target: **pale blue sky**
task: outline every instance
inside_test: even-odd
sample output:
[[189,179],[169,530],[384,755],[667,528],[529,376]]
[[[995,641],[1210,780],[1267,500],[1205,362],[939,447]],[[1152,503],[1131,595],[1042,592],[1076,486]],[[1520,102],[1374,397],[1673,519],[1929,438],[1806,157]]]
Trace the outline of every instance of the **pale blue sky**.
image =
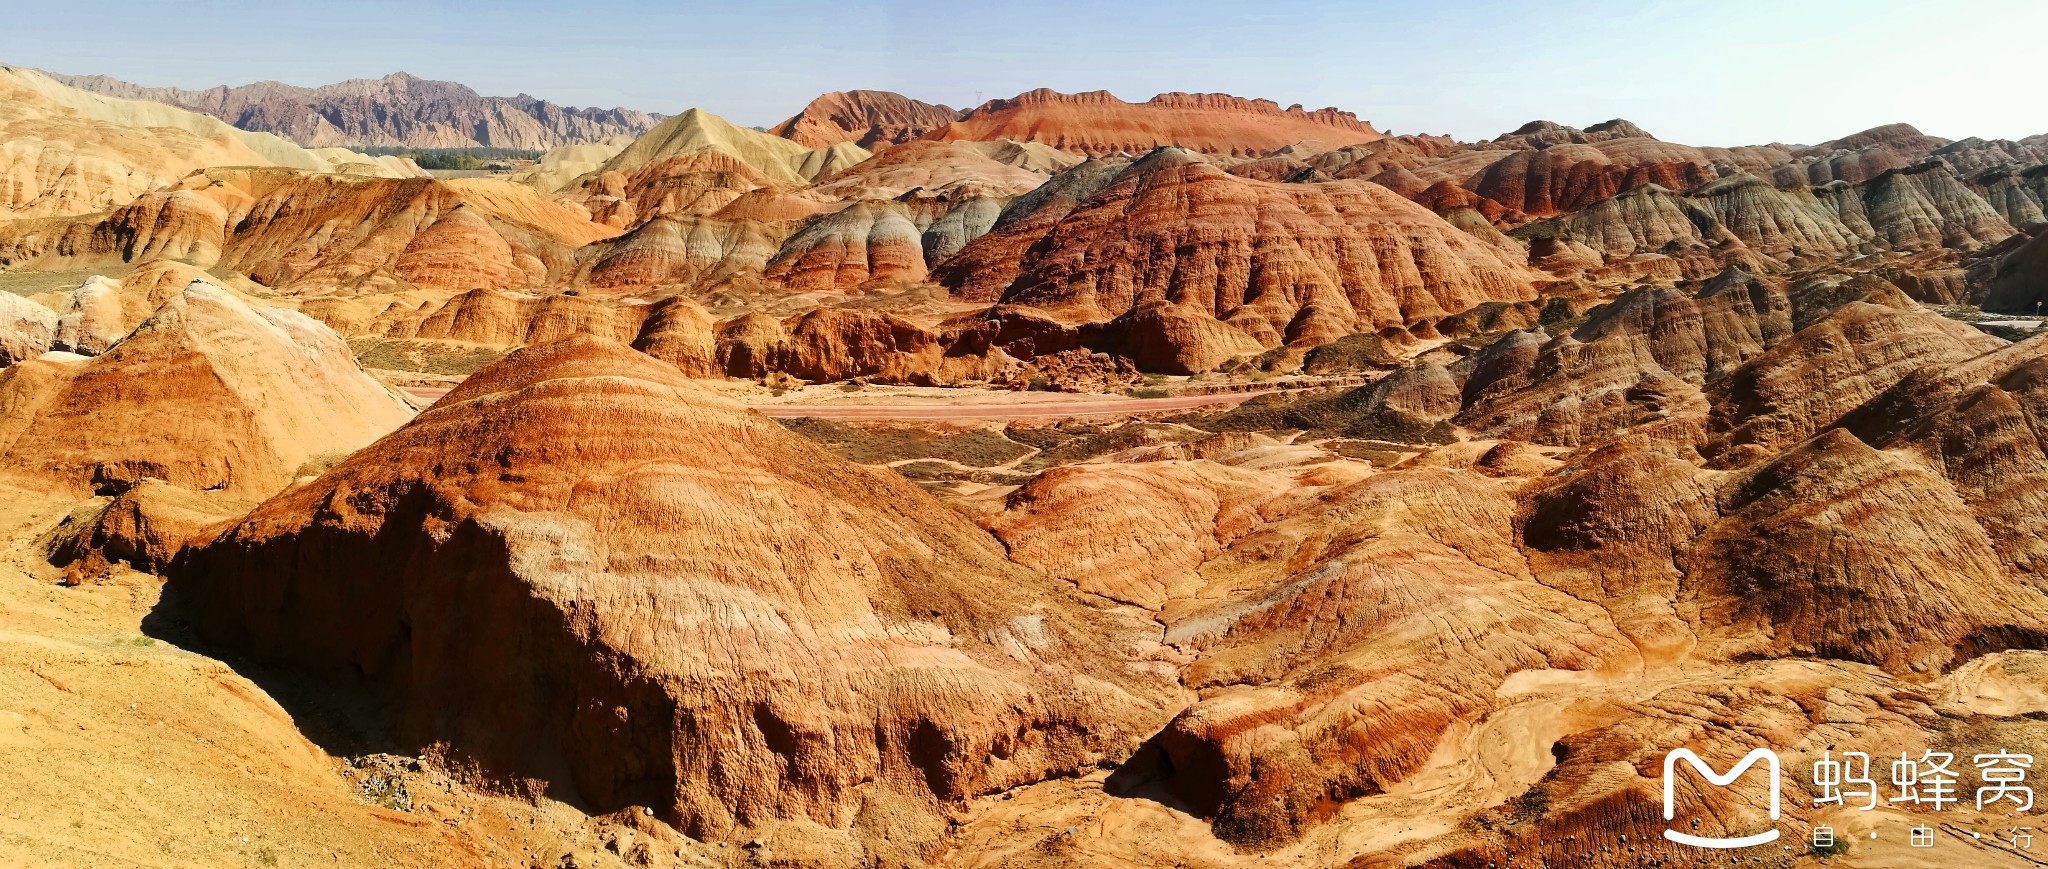
[[496,1],[488,3],[97,0],[0,0],[0,62],[190,88],[271,79],[305,85],[403,71],[467,84],[489,95],[528,93],[558,102],[673,112],[695,105],[750,125],[772,124],[824,90],[877,87],[957,107],[1042,86],[1063,90],[1107,89],[1134,102],[1165,90],[1218,91],[1316,107],[1336,105],[1395,132],[1447,132],[1466,140],[1489,137],[1538,117],[1580,126],[1622,116],[1669,140],[1705,145],[1821,141],[1882,123],[1907,120],[1933,135],[2015,137],[2048,131],[2040,42],[2048,27],[2045,0],[1764,0],[1485,2],[1302,2],[1298,0],[1099,0],[993,4],[960,2],[692,3]]

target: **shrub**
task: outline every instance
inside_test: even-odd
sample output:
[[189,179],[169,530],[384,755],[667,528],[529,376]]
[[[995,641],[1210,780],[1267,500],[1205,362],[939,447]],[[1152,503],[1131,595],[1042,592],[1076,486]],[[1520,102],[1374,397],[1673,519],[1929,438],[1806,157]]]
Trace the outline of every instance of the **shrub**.
[[1303,374],[1315,375],[1397,367],[1401,364],[1399,357],[1387,349],[1378,335],[1371,333],[1357,333],[1311,349],[1305,355],[1302,367]]

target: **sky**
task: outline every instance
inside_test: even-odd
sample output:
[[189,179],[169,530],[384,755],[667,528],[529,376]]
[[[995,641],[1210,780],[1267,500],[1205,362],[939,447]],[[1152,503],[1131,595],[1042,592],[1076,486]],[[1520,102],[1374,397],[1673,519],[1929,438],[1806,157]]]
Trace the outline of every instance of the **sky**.
[[2039,35],[2048,31],[2048,0],[1691,0],[1527,0],[1523,2],[1232,0],[1058,0],[1054,2],[652,2],[645,0],[443,2],[375,0],[231,2],[227,0],[0,0],[0,63],[186,88],[274,80],[308,86],[399,71],[464,83],[487,95],[526,93],[559,103],[673,113],[696,106],[747,125],[766,126],[793,114],[820,92],[860,88],[889,90],[958,108],[1040,87],[1069,91],[1105,89],[1134,102],[1164,91],[1222,92],[1314,107],[1337,106],[1394,133],[1446,133],[1467,141],[1493,137],[1537,118],[1581,127],[1620,116],[1664,139],[1696,145],[1815,143],[1900,120],[1943,137],[2017,138],[2048,131],[2048,99],[2042,99]]

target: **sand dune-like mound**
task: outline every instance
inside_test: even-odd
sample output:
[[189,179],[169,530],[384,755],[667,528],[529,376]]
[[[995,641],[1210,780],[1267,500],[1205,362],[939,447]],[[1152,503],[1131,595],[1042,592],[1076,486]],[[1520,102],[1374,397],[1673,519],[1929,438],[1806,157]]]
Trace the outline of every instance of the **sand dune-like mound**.
[[686,375],[694,377],[711,377],[724,373],[719,367],[715,318],[701,305],[686,297],[671,297],[652,306],[639,334],[632,342],[633,348],[673,366]]
[[930,327],[901,316],[882,312],[842,309],[819,309],[784,321],[756,312],[718,322],[715,328],[716,371],[727,376],[757,379],[778,372],[815,383],[858,378],[884,383],[947,385],[973,380],[987,381],[1012,361],[1002,352],[952,353],[962,336],[958,331]]
[[1232,358],[1256,354],[1265,348],[1255,336],[1218,319],[1213,312],[1198,306],[1167,301],[1148,301],[1131,308],[1100,328],[1098,343],[1128,359],[1142,371],[1186,375],[1207,371]]
[[348,453],[403,423],[411,415],[407,404],[359,370],[346,346],[329,329],[296,312],[249,305],[220,288],[195,281],[102,355],[84,360],[40,359],[11,366],[0,373],[0,404],[9,410],[0,427],[0,470],[74,491],[118,490],[149,476],[192,490],[215,490],[246,498],[262,497],[285,487],[311,458]]
[[977,152],[999,163],[1036,172],[1052,174],[1073,166],[1083,161],[1085,156],[1057,149],[1043,143],[1000,139],[989,141],[980,141],[969,143]]
[[1953,365],[1923,369],[1901,379],[1842,420],[1845,427],[1876,448],[1917,453],[1941,471],[1986,530],[2002,561],[2015,571],[2033,573],[2048,555],[2048,540],[2036,531],[2039,513],[2048,507],[2048,443],[2039,435],[2048,413],[2048,343],[2036,337]]
[[665,120],[635,140],[603,165],[603,170],[628,173],[643,166],[694,151],[713,148],[737,159],[760,176],[778,183],[796,185],[858,162],[870,156],[863,148],[844,142],[813,148],[780,137],[736,126],[710,113],[696,108]]
[[1262,521],[1292,489],[1292,480],[1205,462],[1081,463],[1040,474],[1005,497],[1004,510],[982,522],[1010,547],[1010,558],[1071,582],[1083,590],[1154,609],[1198,583],[1197,569]]
[[1912,162],[1938,148],[1950,144],[1949,140],[1924,134],[1910,123],[1894,123],[1871,128],[1848,136],[1822,143],[1810,150],[1819,153],[1875,147],[1890,152],[1904,162]]
[[558,146],[543,153],[533,169],[513,174],[511,179],[530,184],[545,192],[556,192],[568,187],[584,175],[597,170],[632,142],[628,137],[613,137],[600,142],[581,143]]
[[770,128],[769,132],[807,147],[818,148],[846,141],[873,152],[914,139],[954,121],[959,113],[949,107],[921,102],[893,92],[868,90],[823,93],[796,115]]
[[1062,150],[1094,156],[1116,153],[1140,154],[1165,145],[1210,154],[1257,156],[1295,143],[1313,141],[1331,147],[1375,140],[1382,135],[1351,113],[1329,108],[1306,112],[1299,105],[1284,109],[1269,100],[1250,100],[1223,94],[1163,93],[1143,103],[1127,103],[1104,91],[1066,94],[1040,88],[1009,99],[994,100],[963,114],[960,119],[925,136],[940,141],[984,141],[1000,139],[1042,143]]
[[[569,194],[604,224],[629,229],[663,215],[710,216],[729,206],[750,207],[739,202],[750,193],[758,193],[751,205],[752,213],[732,216],[760,219],[761,196],[773,199],[789,196],[810,183],[868,159],[868,152],[845,141],[813,150],[782,138],[735,126],[702,110],[692,110],[664,121],[588,172]],[[818,203],[809,209],[814,212],[834,197],[806,192],[802,195]]]
[[663,215],[713,215],[752,192],[783,193],[793,188],[775,182],[741,158],[721,149],[706,147],[664,157],[622,172],[608,169],[587,177],[580,189],[572,193],[599,220],[613,226],[633,227]]
[[350,174],[372,175],[382,177],[431,177],[429,173],[410,158],[393,155],[373,156],[341,147],[309,148],[310,153],[326,161],[334,171]]
[[641,804],[699,839],[761,829],[778,843],[809,838],[838,843],[818,859],[831,864],[916,859],[945,828],[942,809],[961,800],[1122,755],[1164,718],[1172,679],[1146,662],[1144,622],[1086,603],[1060,583],[1006,562],[996,541],[907,482],[858,468],[692,385],[673,368],[613,343],[580,339],[521,352],[478,374],[407,426],[306,486],[272,500],[179,566],[172,585],[205,635],[265,659],[375,691],[395,703],[400,737],[505,782],[531,782],[602,811]]
[[[420,291],[391,295],[311,298],[300,306],[306,314],[348,334],[410,341],[447,342],[442,348],[460,356],[548,343],[582,335],[631,344],[695,377],[732,377],[756,380],[775,375],[814,383],[859,379],[867,382],[933,386],[988,382],[1020,362],[990,342],[991,323],[979,320],[933,323],[928,319],[857,308],[821,308],[782,319],[757,311],[717,320],[689,295],[672,295],[657,299],[609,297],[596,279],[584,290],[529,292],[477,289],[455,294]],[[622,249],[607,270],[680,269],[671,276],[683,284],[706,280],[683,260],[664,261],[665,251]],[[1070,329],[1061,348],[1077,346]],[[648,225],[652,229],[671,224],[666,219]],[[642,272],[650,280],[660,280],[661,273]],[[602,280],[610,271],[593,272]]]
[[2004,342],[1971,327],[1941,317],[1894,296],[1894,304],[1852,300],[1751,360],[1708,389],[1716,408],[1715,429],[1726,433],[1718,436],[1712,451],[1762,447],[1782,449],[1806,439],[1914,372],[1951,366],[2003,346]]
[[87,519],[58,526],[48,561],[66,569],[67,582],[77,585],[108,573],[113,565],[120,562],[138,570],[161,573],[190,546],[200,544],[254,507],[256,502],[217,491],[195,491],[149,477],[135,483]]
[[1674,190],[1692,190],[1716,177],[1710,159],[1695,149],[1644,139],[1608,141],[1598,145],[1556,145],[1539,150],[1517,151],[1490,165],[1466,183],[1473,192],[1510,209],[1539,217],[1573,210],[1623,192],[1654,184]]
[[[616,233],[522,185],[486,179],[445,182],[428,180],[343,182],[306,176],[248,175],[219,177],[199,189],[237,203],[236,212],[244,214],[220,263],[268,286],[306,289],[411,285],[449,289],[526,287],[546,284],[552,274],[570,269],[575,249]],[[320,226],[368,227],[369,232],[335,236],[320,233]],[[310,235],[328,242],[309,251],[304,240]],[[297,204],[309,199],[327,207],[313,210]]]
[[[1309,153],[1291,154],[1276,152],[1273,156],[1290,157],[1315,170],[1334,178],[1374,178],[1393,170],[1410,169],[1430,163],[1444,157],[1457,146],[1448,136],[1401,135]],[[1393,185],[1387,185],[1400,192],[1408,193]]]

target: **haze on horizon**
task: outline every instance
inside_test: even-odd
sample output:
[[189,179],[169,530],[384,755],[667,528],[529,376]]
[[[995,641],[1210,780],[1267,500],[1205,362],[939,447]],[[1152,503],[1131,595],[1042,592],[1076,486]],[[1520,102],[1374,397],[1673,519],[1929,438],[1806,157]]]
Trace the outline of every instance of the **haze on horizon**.
[[309,86],[403,72],[463,83],[486,95],[530,94],[559,103],[672,113],[697,106],[750,126],[779,122],[821,92],[872,87],[958,108],[1044,86],[1063,91],[1107,90],[1134,102],[1164,91],[1217,92],[1350,110],[1384,130],[1484,140],[1539,117],[1579,127],[1622,116],[1664,139],[1700,145],[1815,143],[1885,123],[1908,122],[1941,137],[2018,138],[2048,131],[2048,108],[2019,91],[2038,75],[2029,52],[1999,49],[2006,35],[2048,30],[2048,5],[2031,0],[1725,2],[1716,4],[1571,0],[1539,5],[1504,2],[1131,2],[1116,6],[1060,0],[1023,7],[906,0],[667,5],[637,0],[597,0],[574,10],[533,0],[481,3],[371,2],[351,3],[108,0],[97,4],[39,4],[0,31],[0,63],[190,88],[271,80]]

